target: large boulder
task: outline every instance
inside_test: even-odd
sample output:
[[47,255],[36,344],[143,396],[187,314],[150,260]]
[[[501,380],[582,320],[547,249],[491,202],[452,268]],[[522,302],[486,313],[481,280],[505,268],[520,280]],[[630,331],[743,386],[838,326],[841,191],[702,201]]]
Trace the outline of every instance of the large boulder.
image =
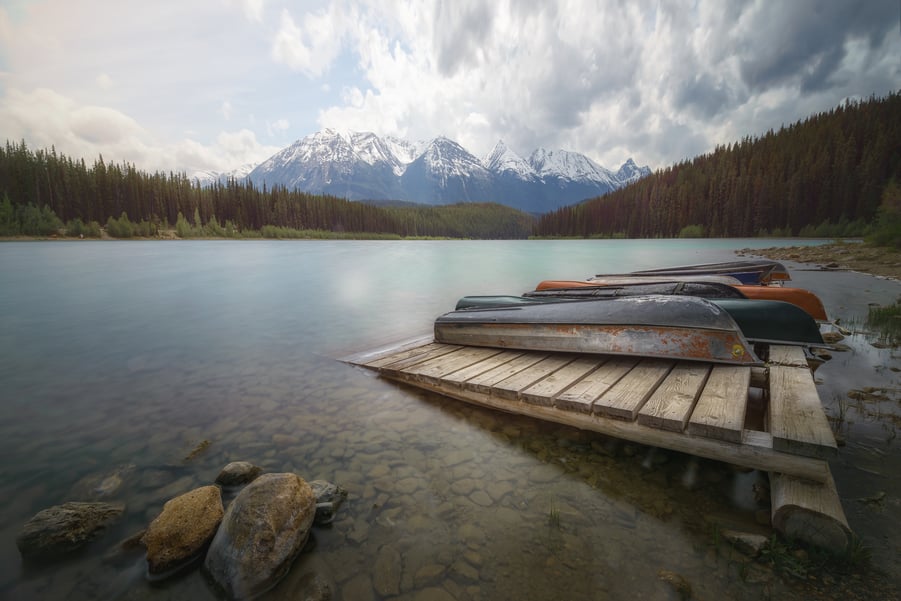
[[285,575],[307,541],[316,511],[316,499],[309,484],[293,473],[268,473],[260,476],[244,488],[231,503],[211,544],[204,563],[204,569],[212,580],[230,599],[248,599],[263,593],[277,584]]
[[178,571],[198,558],[212,539],[223,517],[224,513],[220,488],[211,485],[198,488],[168,501],[159,516],[152,521],[143,537],[142,542],[146,548],[148,579],[158,580]]
[[125,505],[100,502],[69,502],[40,511],[26,523],[16,540],[17,547],[25,559],[43,559],[59,557],[77,549],[99,535],[106,526],[121,516]]

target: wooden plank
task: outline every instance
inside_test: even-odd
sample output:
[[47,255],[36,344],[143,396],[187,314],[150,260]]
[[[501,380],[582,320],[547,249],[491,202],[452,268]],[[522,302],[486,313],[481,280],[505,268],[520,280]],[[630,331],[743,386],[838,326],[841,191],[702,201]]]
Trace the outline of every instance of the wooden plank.
[[673,369],[640,410],[637,419],[644,425],[677,432],[683,432],[712,367],[708,364],[692,362],[679,362]]
[[358,351],[351,354],[336,358],[343,362],[359,366],[363,366],[380,358],[407,350],[423,346],[430,343],[434,342],[434,336],[432,332],[400,341],[396,341],[365,351]]
[[726,366],[718,365],[713,367],[703,390],[696,404],[688,423],[688,430],[690,434],[740,443],[742,439],[750,377],[750,368],[742,366]]
[[834,456],[837,451],[835,439],[824,412],[812,375],[806,367],[795,367],[773,366],[769,371],[770,402],[768,416],[769,430],[773,437],[773,445],[775,449],[807,456],[828,458]]
[[470,347],[463,347],[450,353],[431,359],[408,368],[404,371],[424,378],[439,379],[445,376],[501,353],[501,349]]
[[547,354],[534,352],[524,353],[513,359],[503,363],[470,379],[463,383],[463,387],[472,390],[483,393],[489,393],[493,385],[519,372],[528,368],[538,362],[547,357]]
[[767,363],[771,365],[776,365],[802,367],[807,368],[808,364],[807,357],[803,348],[797,346],[775,345],[770,345],[769,350],[769,358]]
[[799,540],[808,544],[824,548],[838,554],[846,552],[853,538],[834,483],[830,472],[826,482],[819,483],[803,480],[784,474],[770,473],[771,511],[773,527],[790,540]]
[[443,380],[448,383],[460,385],[464,382],[521,356],[524,352],[516,351],[503,351],[470,366],[444,376]]
[[637,413],[674,366],[674,362],[662,359],[644,359],[624,376],[606,392],[595,401],[593,408],[593,412],[631,421],[636,418]]
[[615,384],[638,363],[638,359],[629,357],[604,357],[608,360],[596,370],[565,391],[557,395],[555,405],[562,409],[586,413],[591,413],[594,401]]
[[395,361],[390,362],[381,366],[380,369],[384,371],[391,372],[401,371],[419,363],[453,352],[461,348],[460,346],[435,343],[435,345],[428,345],[428,349],[426,352],[417,354]]
[[553,405],[554,397],[571,386],[583,377],[597,368],[605,361],[602,357],[582,357],[565,366],[531,386],[521,392],[522,401],[546,405]]
[[376,358],[360,364],[365,367],[374,368],[380,368],[391,363],[415,356],[422,355],[432,350],[443,347],[440,343],[431,342],[426,344],[405,349],[392,353],[380,356]]
[[[639,423],[607,418],[602,416],[521,402],[460,387],[440,384],[435,385],[424,382],[409,382],[417,387],[481,406],[571,426],[639,443],[691,454],[752,469],[776,472],[818,482],[825,482],[829,473],[828,464],[824,460],[784,453],[765,445],[749,444],[736,444],[712,438],[688,436],[645,426]],[[402,374],[385,376],[402,381],[407,381]]]
[[518,399],[520,392],[572,362],[574,358],[572,355],[560,354],[553,354],[530,366],[527,370],[523,370],[491,386],[491,394],[513,399]]

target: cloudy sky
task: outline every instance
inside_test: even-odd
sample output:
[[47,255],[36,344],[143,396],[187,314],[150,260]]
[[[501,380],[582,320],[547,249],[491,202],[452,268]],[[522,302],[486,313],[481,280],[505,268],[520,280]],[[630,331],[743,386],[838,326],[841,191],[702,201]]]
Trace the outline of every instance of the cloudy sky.
[[93,160],[101,152],[106,160],[131,162],[146,170],[226,170],[264,159],[294,141],[326,127],[388,134],[419,140],[445,135],[482,157],[501,139],[522,156],[539,147],[580,151],[613,169],[630,157],[655,169],[713,149],[716,145],[781,127],[845,101],[901,90],[901,3],[897,0],[721,0],[675,1],[464,0],[432,1],[404,0],[1,0],[0,5],[0,131],[3,137]]

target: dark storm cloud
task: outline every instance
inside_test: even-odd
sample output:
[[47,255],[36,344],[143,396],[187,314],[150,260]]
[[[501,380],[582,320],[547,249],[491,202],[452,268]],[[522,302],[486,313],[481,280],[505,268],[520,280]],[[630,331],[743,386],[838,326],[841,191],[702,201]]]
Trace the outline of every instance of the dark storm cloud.
[[795,0],[774,5],[766,5],[763,10],[749,9],[741,18],[741,30],[737,32],[740,51],[740,70],[743,81],[752,90],[758,92],[776,86],[795,83],[805,92],[822,90],[831,86],[833,77],[848,52],[847,41],[863,40],[871,50],[882,45],[887,34],[899,28],[899,4],[897,0]]

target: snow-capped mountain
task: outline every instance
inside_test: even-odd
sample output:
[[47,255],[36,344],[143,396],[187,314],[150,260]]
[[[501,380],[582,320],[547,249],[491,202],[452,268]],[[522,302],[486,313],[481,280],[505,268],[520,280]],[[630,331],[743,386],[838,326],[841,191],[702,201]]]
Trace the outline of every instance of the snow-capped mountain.
[[427,142],[414,142],[392,137],[381,138],[370,132],[343,132],[327,129],[299,140],[261,163],[247,176],[255,185],[280,186],[312,193],[329,194],[354,200],[399,200],[430,204],[445,204],[459,202],[496,202],[531,212],[544,212],[616,189],[650,173],[647,167],[638,168],[630,158],[615,174],[578,153],[537,149],[526,160],[501,142],[481,161],[457,143],[443,136]]
[[215,182],[226,183],[231,179],[240,181],[245,179],[250,172],[257,166],[253,164],[248,163],[230,171],[220,172],[200,170],[189,175],[188,179],[195,182],[203,187],[210,186]]

